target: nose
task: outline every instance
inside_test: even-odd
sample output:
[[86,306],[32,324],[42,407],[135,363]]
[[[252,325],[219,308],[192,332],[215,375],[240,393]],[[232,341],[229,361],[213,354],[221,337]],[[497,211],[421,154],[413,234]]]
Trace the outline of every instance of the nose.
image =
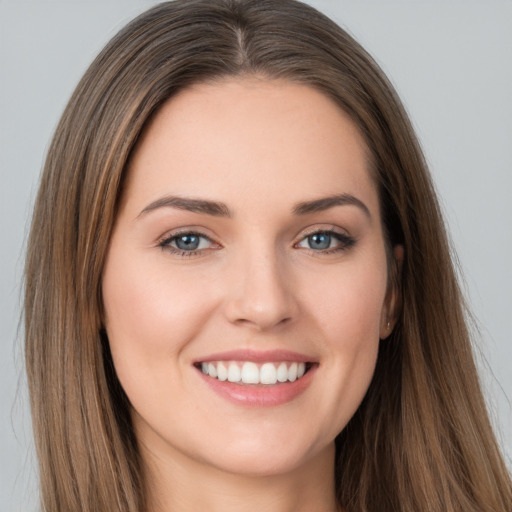
[[279,263],[277,255],[272,254],[265,256],[261,254],[246,257],[235,266],[239,269],[231,275],[228,296],[225,307],[226,316],[229,322],[239,325],[243,325],[259,331],[263,331],[292,322],[298,315],[298,305],[293,288],[293,281],[285,270],[285,265]]

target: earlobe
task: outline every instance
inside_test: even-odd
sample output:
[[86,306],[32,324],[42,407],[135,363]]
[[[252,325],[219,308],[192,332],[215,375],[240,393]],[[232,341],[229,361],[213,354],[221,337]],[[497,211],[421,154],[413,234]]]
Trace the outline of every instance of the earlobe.
[[401,278],[404,254],[404,249],[403,245],[395,245],[393,249],[393,256],[390,264],[387,293],[381,319],[380,338],[383,339],[389,337],[393,330],[400,312],[402,299],[401,294]]

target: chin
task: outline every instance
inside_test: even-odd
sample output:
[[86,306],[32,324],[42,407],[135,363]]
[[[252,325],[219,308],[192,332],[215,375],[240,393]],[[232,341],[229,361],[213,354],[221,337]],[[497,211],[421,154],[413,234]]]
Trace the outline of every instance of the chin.
[[305,467],[317,459],[323,461],[327,458],[334,457],[334,440],[324,445],[314,445],[294,442],[293,439],[274,439],[272,443],[267,442],[259,443],[250,440],[234,442],[220,452],[214,454],[203,452],[205,456],[202,462],[214,467],[224,472],[247,477],[267,477],[290,474],[301,471],[301,467]]

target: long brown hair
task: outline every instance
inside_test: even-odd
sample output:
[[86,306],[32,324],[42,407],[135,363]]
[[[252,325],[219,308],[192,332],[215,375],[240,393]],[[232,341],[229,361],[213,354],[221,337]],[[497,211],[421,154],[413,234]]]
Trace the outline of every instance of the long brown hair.
[[336,484],[338,503],[348,511],[502,512],[512,510],[512,486],[489,423],[474,364],[461,294],[455,276],[444,226],[428,171],[407,115],[389,82],[369,55],[343,30],[311,7],[292,0],[178,0],[157,5],[133,21],[112,40],[91,65],[75,91],[56,130],[48,155],[35,207],[27,254],[25,299],[26,355],[34,429],[40,467],[42,508],[46,512],[144,512],[146,499],[142,465],[131,425],[129,403],[116,377],[102,323],[101,276],[126,168],[133,148],[152,115],[176,92],[194,83],[247,74],[284,79],[309,85],[329,96],[350,116],[367,141],[389,245],[403,244],[405,253],[399,286],[402,306],[394,333],[381,343],[375,376],[362,405],[337,439]]

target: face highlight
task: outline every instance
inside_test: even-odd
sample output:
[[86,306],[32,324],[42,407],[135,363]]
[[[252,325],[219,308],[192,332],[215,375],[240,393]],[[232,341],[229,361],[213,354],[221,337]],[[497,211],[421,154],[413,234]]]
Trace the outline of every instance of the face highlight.
[[130,401],[135,430],[144,452],[159,459],[197,465],[227,472],[266,475],[293,471],[315,460],[332,457],[335,438],[356,411],[372,379],[380,339],[387,336],[392,307],[388,286],[386,253],[376,187],[368,170],[364,141],[351,121],[329,98],[307,86],[278,81],[247,79],[190,87],[168,101],[150,123],[133,156],[106,263],[102,287],[106,316],[106,328],[117,375]]

